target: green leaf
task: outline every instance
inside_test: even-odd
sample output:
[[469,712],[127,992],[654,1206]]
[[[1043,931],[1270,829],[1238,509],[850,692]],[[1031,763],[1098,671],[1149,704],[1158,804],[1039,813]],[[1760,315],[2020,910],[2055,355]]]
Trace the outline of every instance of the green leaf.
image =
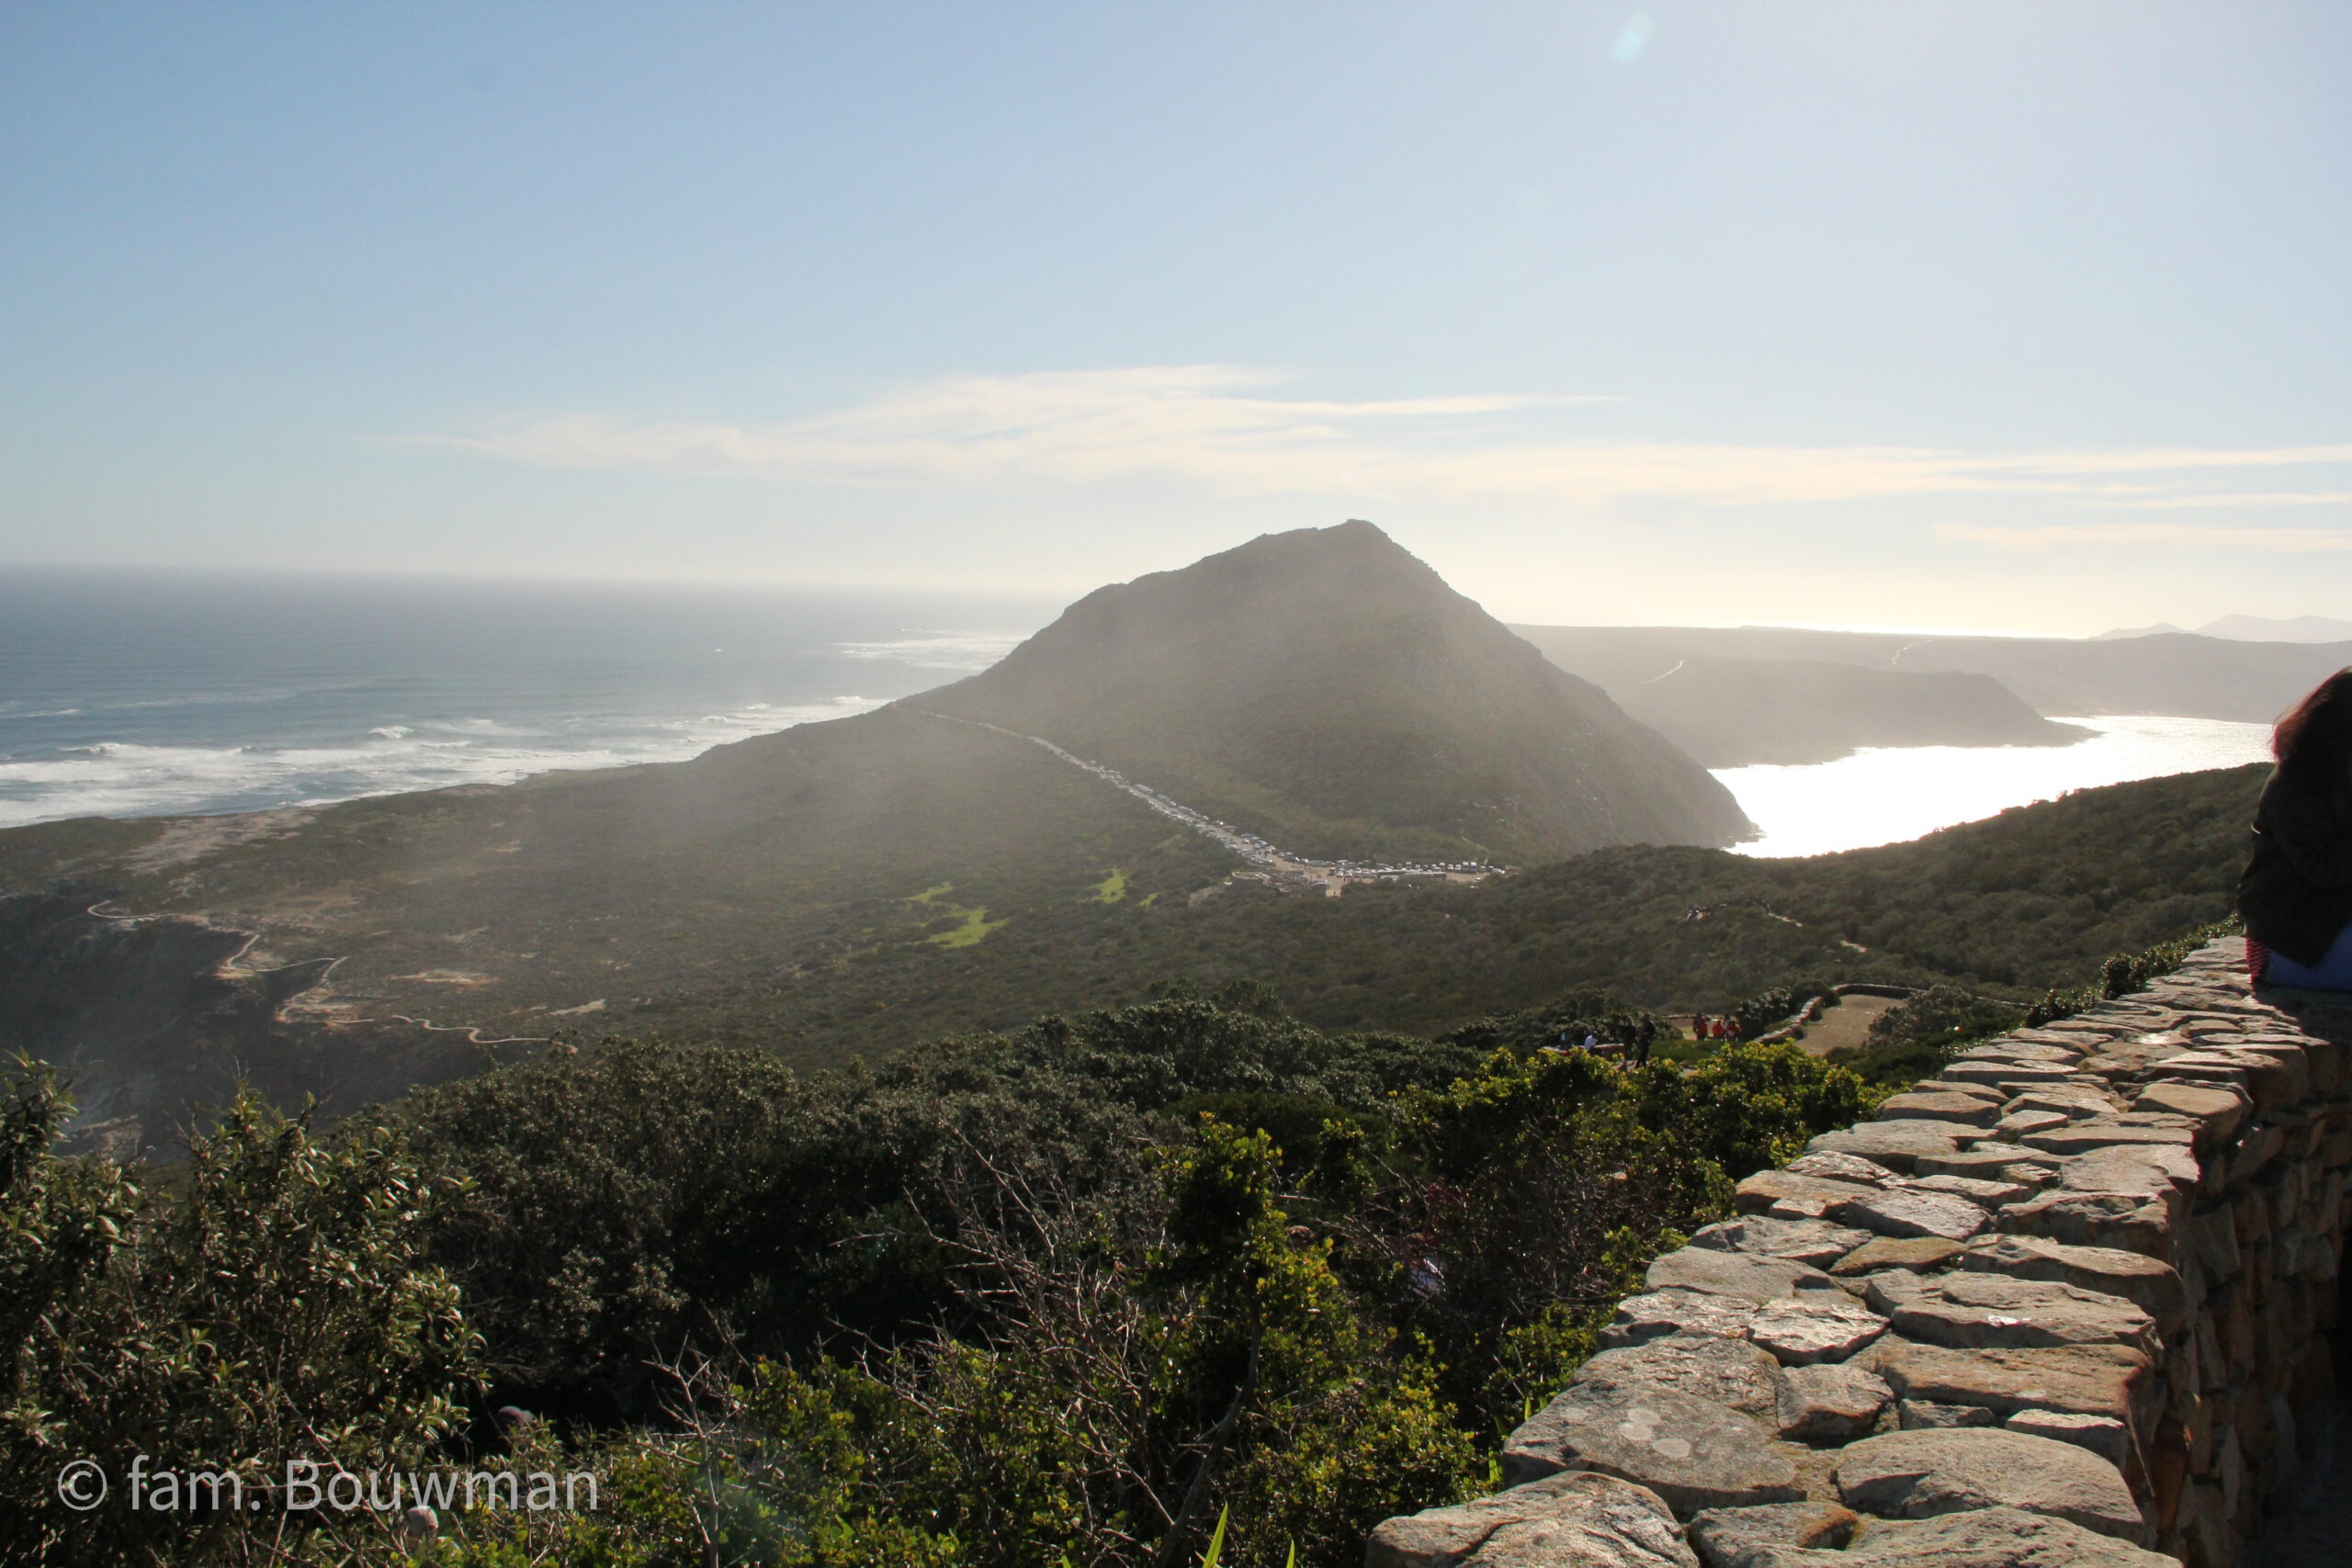
[[1218,1519],[1199,1568],[1216,1568],[1220,1561],[1227,1525],[1228,1506],[1221,1507]]

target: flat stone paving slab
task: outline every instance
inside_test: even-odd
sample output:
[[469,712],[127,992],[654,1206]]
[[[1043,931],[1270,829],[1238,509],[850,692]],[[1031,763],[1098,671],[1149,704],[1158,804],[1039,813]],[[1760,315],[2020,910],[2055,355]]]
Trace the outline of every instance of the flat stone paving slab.
[[1954,1241],[1962,1240],[1992,1227],[1992,1215],[1984,1207],[1956,1195],[1897,1188],[1843,1201],[1829,1210],[1829,1218],[1879,1235],[1904,1237],[1930,1236]]
[[2030,1109],[2046,1109],[2093,1115],[2112,1115],[2124,1109],[2114,1091],[2101,1084],[2078,1081],[2043,1085],[2019,1092],[2005,1102],[2004,1110],[2010,1111]]
[[1940,1076],[1947,1081],[2024,1086],[2032,1084],[2066,1082],[2075,1078],[2077,1070],[2071,1064],[1981,1060],[1956,1061],[1945,1068]]
[[1945,1156],[1923,1156],[1915,1167],[1920,1179],[1941,1174],[2041,1187],[2056,1179],[2059,1163],[2053,1156],[2037,1156],[2011,1145],[1980,1145]]
[[1905,1399],[1898,1401],[1899,1428],[1903,1431],[1993,1427],[2000,1424],[2000,1418],[1992,1411],[1981,1406],[1944,1404],[1924,1400]]
[[2118,1248],[2073,1246],[2037,1236],[2004,1235],[1975,1238],[1955,1259],[1958,1269],[1987,1271],[2015,1279],[2061,1282],[2131,1301],[2155,1318],[2159,1333],[2170,1337],[2187,1324],[2188,1302],[2185,1282],[2169,1263]]
[[1604,1347],[1615,1348],[1639,1344],[1681,1332],[1744,1339],[1755,1311],[1754,1303],[1744,1299],[1686,1290],[1667,1290],[1630,1297],[1619,1304],[1611,1323],[1602,1329],[1600,1338]]
[[1952,1082],[1938,1078],[1927,1078],[1916,1082],[1911,1092],[1923,1093],[1955,1093],[1998,1101],[2006,1098],[1996,1088],[1980,1084]]
[[1681,1289],[1738,1298],[1758,1303],[1804,1290],[1836,1291],[1836,1282],[1821,1271],[1801,1263],[1741,1252],[1686,1247],[1656,1258],[1646,1269],[1645,1283],[1650,1290]]
[[1449,1568],[1454,1564],[1477,1564],[1481,1568],[1699,1568],[1699,1562],[1665,1502],[1649,1491],[1611,1476],[1591,1472],[1563,1472],[1484,1498],[1386,1520],[1374,1529],[1366,1543],[1365,1568]]
[[2033,1410],[2017,1412],[2002,1423],[2007,1429],[2073,1443],[2089,1450],[2120,1468],[2131,1455],[2132,1433],[2125,1424],[2113,1418],[2061,1412]]
[[2196,1052],[2168,1056],[2154,1067],[2154,1076],[2165,1079],[2225,1083],[2243,1088],[2250,1094],[2257,1112],[2278,1109],[2294,1100],[2292,1074],[2280,1062],[2256,1053],[2201,1049]]
[[2285,1074],[2284,1099],[2290,1105],[2308,1097],[2312,1089],[2309,1055],[2301,1043],[2249,1040],[2240,1043],[2199,1042],[2200,1050],[2239,1058],[2266,1057]]
[[2166,1253],[2175,1217],[2166,1201],[2132,1194],[2098,1191],[2052,1191],[2002,1208],[1996,1223],[2003,1232],[2040,1235],[2072,1245],[2113,1247],[2161,1259]]
[[1822,1269],[1871,1240],[1871,1233],[1821,1220],[1787,1220],[1766,1215],[1751,1215],[1709,1224],[1691,1235],[1690,1245],[1694,1247],[1748,1253]]
[[1955,1122],[1976,1126],[1988,1126],[1999,1118],[1999,1107],[1979,1097],[1952,1093],[1909,1093],[1893,1096],[1880,1104],[1877,1114],[1883,1120],[1922,1120]]
[[1964,1130],[1949,1123],[1895,1121],[1865,1122],[1848,1129],[1821,1134],[1809,1142],[1808,1153],[1854,1155],[1900,1172],[1911,1172],[1920,1156],[1956,1152]]
[[2022,1134],[2018,1140],[2023,1147],[2058,1155],[2075,1155],[2134,1144],[2179,1145],[2185,1148],[2194,1143],[2194,1128],[2183,1126],[2155,1126],[2127,1123],[2116,1118],[2096,1118]]
[[[1992,1272],[1956,1271],[1929,1280],[1919,1280],[1898,1300],[1887,1303],[1892,1328],[1907,1339],[1961,1349],[2118,1344],[2153,1352],[2156,1340],[2154,1318],[2131,1301],[2060,1282],[2020,1280]],[[1872,1292],[1872,1305],[1880,1305],[1879,1293]]]
[[1865,1522],[1853,1544],[1845,1551],[1760,1546],[1735,1562],[1709,1563],[1707,1568],[2180,1568],[2177,1560],[2085,1529],[2064,1519],[2006,1506],[1954,1514],[1915,1523]]
[[2210,1146],[2226,1140],[2251,1112],[2252,1097],[2237,1088],[2162,1080],[2143,1089],[2134,1102],[2134,1109],[2169,1112],[2192,1118],[2199,1124],[2201,1145]]
[[2057,1186],[2065,1190],[2128,1192],[2161,1196],[2193,1190],[2201,1179],[2200,1166],[2186,1145],[2105,1146],[2062,1160]]
[[1748,1415],[1776,1419],[1780,1409],[1782,1371],[1773,1354],[1745,1340],[1702,1334],[1674,1334],[1633,1346],[1605,1350],[1588,1359],[1576,1374],[1575,1382],[1614,1382],[1626,1384],[1646,1383],[1712,1401]]
[[2078,1446],[1999,1428],[1964,1428],[1890,1433],[1860,1440],[1841,1450],[1834,1473],[1841,1499],[1849,1508],[1883,1517],[1915,1518],[2005,1506],[2062,1518],[2098,1533],[2136,1540],[2143,1527],[2142,1513],[2117,1466]]
[[1992,1127],[1994,1134],[2004,1141],[2016,1142],[2029,1135],[2064,1126],[2075,1117],[2064,1109],[2020,1108],[2001,1117]]
[[1607,1382],[1572,1386],[1509,1437],[1502,1453],[1504,1479],[1520,1483],[1564,1470],[1593,1470],[1647,1487],[1680,1515],[1705,1508],[1800,1500],[1804,1494],[1793,1460],[1758,1422],[1728,1407],[1660,1387],[1637,1388]]
[[1736,1190],[1736,1206],[1741,1213],[1765,1213],[1786,1218],[1818,1218],[1839,1202],[1877,1190],[1876,1185],[1826,1179],[1799,1171],[1776,1169],[1756,1172],[1739,1181]]
[[1904,1190],[1938,1193],[1959,1197],[1989,1209],[2025,1198],[2038,1190],[2040,1184],[1943,1173],[1918,1175],[1903,1183]]
[[2004,1060],[2017,1062],[2028,1061],[2071,1065],[2086,1054],[2085,1048],[2067,1042],[2026,1041],[2008,1036],[1962,1049],[1954,1054],[1953,1061]]
[[1899,1397],[1986,1407],[2004,1416],[2023,1409],[2052,1409],[2131,1420],[2132,1390],[2148,1375],[2153,1362],[2146,1354],[2130,1347],[2110,1345],[1960,1350],[1912,1341],[1891,1331],[1863,1354],[1869,1367],[1885,1379]]
[[1869,1433],[1894,1396],[1887,1382],[1864,1367],[1850,1362],[1793,1367],[1781,1375],[1777,1415],[1781,1436],[1802,1441],[1844,1441]]
[[1888,1320],[1839,1291],[1828,1293],[1812,1292],[1766,1303],[1758,1310],[1749,1326],[1749,1339],[1786,1366],[1804,1366],[1827,1361],[1843,1361],[1886,1332]]
[[1926,1273],[1961,1258],[1967,1248],[1963,1244],[1936,1237],[1877,1237],[1845,1256],[1830,1270],[1834,1277],[1862,1277],[1881,1269],[1905,1269]]
[[1890,1185],[1899,1179],[1899,1173],[1876,1162],[1860,1156],[1839,1154],[1807,1154],[1792,1162],[1786,1168],[1795,1174],[1870,1186]]
[[1707,1568],[1744,1568],[1761,1552],[1781,1548],[1836,1550],[1847,1544],[1860,1520],[1857,1515],[1839,1505],[1810,1500],[1804,1502],[1704,1511],[1691,1520],[1687,1537]]

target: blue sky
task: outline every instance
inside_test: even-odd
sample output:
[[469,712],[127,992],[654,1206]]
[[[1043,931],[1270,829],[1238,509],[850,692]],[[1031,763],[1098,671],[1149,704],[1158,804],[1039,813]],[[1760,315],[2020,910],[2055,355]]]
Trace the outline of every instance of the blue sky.
[[1367,516],[1509,617],[1574,622],[1834,622],[2071,631],[2239,613],[2352,615],[2352,12],[2325,5],[967,5],[13,6],[0,10],[0,560],[647,576],[1081,591],[1277,529]]

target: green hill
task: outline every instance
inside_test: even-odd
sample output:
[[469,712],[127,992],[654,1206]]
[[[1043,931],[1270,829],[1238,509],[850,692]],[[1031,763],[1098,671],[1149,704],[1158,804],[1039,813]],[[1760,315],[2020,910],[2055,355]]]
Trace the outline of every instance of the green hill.
[[1728,844],[1753,831],[1727,790],[1590,683],[1566,674],[1368,523],[1350,524],[1269,536],[1182,569],[1095,591],[988,671],[900,704],[1039,736],[1293,851],[1326,857],[1385,851],[1525,863],[1630,842]]
[[1833,760],[1863,747],[1922,746],[2064,745],[2087,738],[2089,730],[2044,719],[1992,677],[1958,671],[1907,672],[1821,660],[1774,660],[1691,658],[1659,676],[1616,688],[1612,694],[1628,713],[1658,730],[1705,767],[1804,763]]

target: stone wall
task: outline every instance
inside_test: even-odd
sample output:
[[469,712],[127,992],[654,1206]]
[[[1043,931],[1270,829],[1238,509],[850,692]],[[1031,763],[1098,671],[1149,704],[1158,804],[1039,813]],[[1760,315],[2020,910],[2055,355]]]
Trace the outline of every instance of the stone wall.
[[1738,1213],[1655,1262],[1572,1385],[1509,1438],[1502,1463],[1510,1491],[1382,1524],[1368,1543],[1368,1568],[1552,1564],[1729,1568],[1907,1568],[1907,1564],[2237,1568],[2265,1509],[2305,1463],[2335,1376],[2330,1357],[2352,1146],[2352,998],[2248,990],[2240,940],[2212,942],[2149,990],[1965,1050],[1938,1078],[1885,1102],[1878,1121],[1816,1138],[1804,1156],[1738,1185]]

